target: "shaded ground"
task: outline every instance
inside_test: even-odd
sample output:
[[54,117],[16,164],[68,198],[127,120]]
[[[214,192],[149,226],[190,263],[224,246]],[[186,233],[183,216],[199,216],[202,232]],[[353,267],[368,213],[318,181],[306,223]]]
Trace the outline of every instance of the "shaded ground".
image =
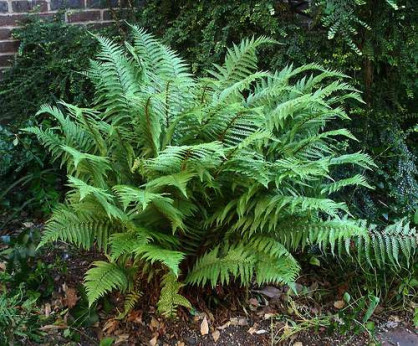
[[[101,259],[102,255],[95,252],[83,252],[70,248],[64,244],[58,244],[44,250],[42,254],[42,261],[49,265],[49,273],[53,281],[53,297],[42,300],[41,313],[47,317],[47,323],[40,328],[46,335],[44,345],[98,345],[100,340],[106,337],[111,337],[116,345],[229,345],[255,345],[259,346],[277,344],[298,346],[309,345],[369,345],[372,341],[376,344],[408,346],[418,345],[418,333],[412,326],[410,311],[391,311],[386,307],[379,306],[370,321],[374,326],[370,332],[364,324],[358,323],[362,318],[340,299],[347,288],[347,283],[330,282],[316,269],[299,279],[295,288],[296,294],[288,287],[272,287],[254,288],[247,294],[238,287],[193,290],[187,289],[184,293],[191,302],[195,310],[188,312],[180,309],[177,320],[163,320],[156,312],[156,303],[158,299],[158,289],[153,289],[155,282],[147,284],[140,302],[125,318],[119,319],[114,318],[123,308],[123,297],[115,293],[89,311],[80,289],[84,274],[92,260]],[[342,308],[355,315],[352,320],[342,320],[340,314]],[[39,290],[45,290],[46,286],[41,285]],[[20,232],[18,227],[11,232]]]
[[399,327],[391,331],[383,332],[378,335],[378,339],[382,344],[382,346],[396,345],[403,346],[414,346],[418,345],[418,334],[408,328],[404,327]]

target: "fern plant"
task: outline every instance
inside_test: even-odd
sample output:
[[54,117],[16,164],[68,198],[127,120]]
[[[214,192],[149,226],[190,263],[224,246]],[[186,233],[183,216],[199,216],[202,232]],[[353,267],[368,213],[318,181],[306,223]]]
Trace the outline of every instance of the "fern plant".
[[190,303],[178,293],[183,285],[227,284],[236,279],[243,284],[290,283],[298,276],[299,265],[290,252],[317,243],[324,249],[345,249],[348,240],[358,237],[369,239],[367,227],[349,218],[348,205],[332,200],[333,193],[349,186],[368,185],[361,175],[338,181],[331,178],[334,166],[357,165],[367,169],[373,166],[371,159],[363,153],[342,153],[338,151],[338,141],[355,138],[346,129],[328,130],[327,122],[349,118],[342,106],[347,99],[362,101],[356,90],[344,81],[346,76],[314,64],[294,68],[290,66],[278,72],[258,71],[256,50],[259,46],[276,42],[266,37],[247,39],[229,49],[223,66],[216,65],[207,78],[196,78],[190,74],[188,65],[174,52],[141,29],[132,26],[133,41],[122,47],[105,38],[97,37],[102,50],[87,73],[96,88],[95,108],[81,108],[62,102],[57,106],[43,106],[38,114],[48,114],[56,120],[58,126],[51,128],[27,128],[27,132],[34,133],[57,161],[67,169],[69,190],[65,203],[56,210],[47,224],[41,245],[56,240],[66,241],[85,248],[96,246],[107,254],[108,261],[95,262],[86,275],[85,285],[91,303],[115,288],[127,293],[127,308],[139,299],[141,279],[159,277],[162,287],[158,310],[165,315],[173,315],[178,306],[190,307]]

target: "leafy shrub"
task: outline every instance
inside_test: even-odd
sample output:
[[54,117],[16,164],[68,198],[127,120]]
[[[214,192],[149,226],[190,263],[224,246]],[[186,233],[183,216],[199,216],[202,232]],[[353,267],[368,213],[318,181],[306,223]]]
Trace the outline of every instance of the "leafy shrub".
[[39,230],[27,228],[16,236],[5,235],[0,237],[0,262],[4,265],[0,269],[0,345],[9,345],[22,344],[29,341],[41,342],[42,337],[42,333],[39,329],[42,323],[42,319],[45,319],[38,306],[38,301],[40,297],[50,294],[54,283],[53,279],[48,271],[48,266],[36,257],[36,247],[40,239],[40,235]]
[[[342,140],[355,138],[344,128],[328,130],[326,124],[336,119],[349,119],[342,106],[347,99],[361,101],[356,90],[344,81],[345,75],[312,64],[296,68],[289,66],[278,72],[258,72],[256,50],[260,45],[276,43],[267,37],[247,39],[229,49],[223,65],[207,73],[211,77],[196,78],[191,75],[187,64],[175,53],[142,30],[132,27],[133,43],[125,43],[125,49],[105,38],[98,38],[102,50],[87,73],[96,88],[95,108],[82,108],[62,102],[59,107],[44,105],[38,113],[50,115],[58,124],[52,128],[32,127],[25,131],[35,134],[55,160],[67,168],[69,190],[65,203],[56,210],[47,225],[40,245],[60,239],[85,248],[96,246],[108,254],[109,261],[99,261],[87,272],[85,285],[90,304],[114,288],[126,292],[128,308],[139,298],[141,277],[157,275],[163,280],[159,306],[160,313],[173,315],[177,306],[191,307],[189,303],[179,292],[183,285],[228,284],[233,279],[247,285],[255,278],[257,284],[295,281],[300,266],[290,252],[314,244],[342,255],[350,250],[350,239],[357,239],[360,245],[354,251],[371,256],[370,237],[364,224],[350,219],[347,204],[332,199],[332,194],[347,186],[369,186],[362,175],[357,175],[341,180],[332,179],[334,168],[354,165],[368,169],[374,164],[366,154],[339,152],[337,143]],[[392,249],[397,258],[413,256],[416,244],[412,239],[407,247]]]
[[22,284],[17,291],[10,293],[0,292],[0,344],[5,345],[24,344],[25,342],[32,341],[38,342],[41,341],[41,333],[39,330],[40,325],[39,314],[39,310],[36,306],[36,302],[40,294],[33,293],[27,294],[26,293]]
[[279,40],[283,40],[282,44],[271,49],[265,48],[263,59],[260,63],[264,68],[273,66],[283,68],[289,60],[302,64],[315,59],[314,54],[308,55],[324,42],[317,39],[317,35],[310,35],[305,26],[300,23],[298,16],[290,3],[271,0],[223,1],[216,0],[198,1],[179,0],[175,2],[167,0],[153,0],[146,2],[144,6],[137,11],[137,21],[141,25],[157,35],[165,42],[178,51],[192,64],[192,71],[199,73],[204,73],[212,67],[212,63],[220,63],[224,59],[226,47],[245,38],[253,35],[260,36],[265,35]]
[[88,79],[78,72],[85,70],[89,65],[89,59],[95,55],[97,50],[97,43],[84,27],[65,24],[58,15],[51,20],[34,16],[30,16],[23,22],[23,26],[13,31],[13,37],[20,42],[18,53],[11,69],[7,71],[1,83],[0,105],[2,109],[1,122],[15,124],[15,129],[35,114],[41,104],[48,102],[54,102],[64,98],[70,102],[78,104],[88,104],[92,97],[91,86]]
[[[346,126],[361,140],[358,144],[351,143],[352,151],[365,150],[375,161],[380,169],[367,174],[368,182],[377,189],[372,191],[366,189],[342,190],[340,195],[343,200],[355,205],[352,211],[357,216],[383,225],[392,223],[417,211],[418,192],[418,180],[416,171],[417,133],[411,133],[411,129],[416,126],[418,113],[415,100],[418,93],[416,78],[417,54],[416,14],[414,0],[380,1],[332,0],[311,0],[309,8],[306,1],[249,0],[245,1],[187,1],[149,0],[137,13],[139,23],[162,38],[191,62],[193,70],[203,74],[213,63],[219,63],[223,60],[225,47],[246,37],[266,35],[280,41],[280,45],[263,50],[262,69],[282,69],[290,60],[297,66],[313,62],[341,71],[353,78],[351,84],[363,92],[367,107],[359,109],[347,102],[353,109],[354,121]],[[341,127],[342,123],[337,121],[336,128]],[[347,175],[358,173],[350,170]]]
[[42,292],[43,297],[50,296],[54,287],[54,282],[50,272],[53,266],[42,261],[41,252],[36,250],[41,238],[39,229],[33,227],[22,230],[19,234],[10,236],[6,235],[0,237],[0,245],[2,248],[0,251],[0,261],[6,264],[6,273],[11,276],[8,281],[11,287],[18,287],[23,283],[28,290]]
[[[89,104],[93,95],[91,85],[86,77],[78,72],[86,69],[89,65],[89,59],[96,54],[97,43],[85,27],[66,24],[59,15],[51,20],[32,15],[23,21],[21,27],[13,31],[13,37],[20,41],[18,53],[11,68],[5,73],[0,85],[0,106],[2,110],[0,117],[0,189],[9,192],[7,196],[1,194],[2,207],[32,208],[46,212],[57,202],[58,196],[56,187],[60,184],[57,173],[58,167],[43,165],[46,161],[45,152],[36,141],[19,135],[19,128],[23,126],[33,126],[42,122],[42,118],[35,119],[34,114],[44,102],[54,102],[62,98],[77,104]],[[26,190],[22,192],[22,185]]]

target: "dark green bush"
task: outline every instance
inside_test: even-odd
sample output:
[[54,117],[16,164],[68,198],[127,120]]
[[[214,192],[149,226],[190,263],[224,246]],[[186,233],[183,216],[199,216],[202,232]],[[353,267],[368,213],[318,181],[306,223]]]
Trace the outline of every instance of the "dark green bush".
[[56,187],[60,182],[57,166],[45,165],[45,152],[36,142],[19,134],[19,128],[43,123],[43,127],[53,126],[35,115],[41,104],[64,99],[69,100],[76,104],[89,104],[92,97],[92,89],[90,83],[81,72],[87,68],[90,57],[94,56],[97,48],[96,41],[91,33],[85,27],[66,24],[60,19],[60,15],[51,20],[46,20],[34,15],[27,18],[21,27],[13,31],[13,36],[20,41],[19,50],[11,69],[7,71],[0,83],[0,107],[2,111],[0,115],[0,192],[0,201],[2,207],[13,207],[17,206],[21,209],[31,207],[46,213],[59,197]]
[[145,8],[138,11],[137,17],[140,24],[158,35],[168,44],[178,51],[191,62],[194,70],[200,72],[223,59],[224,47],[252,35],[267,35],[278,40],[282,45],[264,51],[260,64],[266,70],[283,68],[289,61],[298,66],[313,61],[341,71],[353,77],[352,83],[362,92],[367,105],[356,109],[350,103],[353,120],[350,130],[362,141],[351,147],[356,150],[366,150],[374,158],[380,169],[368,175],[369,180],[376,189],[371,192],[360,188],[353,191],[343,191],[342,196],[348,201],[356,201],[356,214],[382,223],[391,222],[404,215],[410,215],[417,209],[418,187],[416,162],[417,144],[417,132],[411,131],[417,122],[417,106],[418,85],[415,77],[417,66],[418,46],[414,0],[383,1],[323,0],[312,1],[312,8],[307,8],[304,1],[253,0],[245,1],[187,1],[151,0],[146,2]]
[[91,98],[91,87],[86,79],[80,72],[87,68],[90,57],[94,56],[97,46],[94,38],[85,28],[80,26],[68,25],[57,17],[52,20],[47,20],[35,16],[26,18],[23,26],[13,32],[13,37],[20,41],[20,46],[12,68],[6,73],[1,83],[0,105],[2,109],[1,122],[19,126],[35,114],[40,104],[69,97],[76,104],[89,102]]

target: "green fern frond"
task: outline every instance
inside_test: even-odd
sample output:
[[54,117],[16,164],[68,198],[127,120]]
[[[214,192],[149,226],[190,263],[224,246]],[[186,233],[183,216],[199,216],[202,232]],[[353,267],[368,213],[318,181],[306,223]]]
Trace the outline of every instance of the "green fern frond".
[[335,253],[335,248],[341,249],[345,247],[348,241],[353,240],[359,236],[363,236],[367,234],[367,228],[361,223],[352,220],[335,218],[326,221],[296,220],[277,224],[277,231],[273,233],[275,238],[288,249],[295,250],[299,248],[303,249],[308,245],[318,245],[325,250],[329,247],[332,253]]
[[289,284],[295,281],[300,269],[298,263],[286,248],[286,247],[272,237],[264,236],[255,236],[250,239],[247,246],[251,252],[255,251],[257,259],[256,267],[255,268],[256,282],[260,285],[268,283],[284,283]]
[[331,158],[330,163],[330,165],[337,165],[350,164],[359,166],[366,169],[370,169],[377,166],[376,165],[368,154],[357,152],[359,153],[340,155],[341,156]]
[[177,276],[179,272],[179,265],[185,256],[185,254],[179,251],[176,251],[164,248],[157,245],[149,244],[144,244],[134,249],[133,252],[136,256],[149,262],[152,264],[156,262],[160,262],[167,266],[171,270],[173,274]]
[[257,261],[255,267],[255,276],[257,285],[270,284],[290,284],[294,283],[296,279],[299,272],[300,268],[296,261],[291,257],[283,256],[285,257],[273,257],[261,254],[257,254]]
[[51,217],[46,224],[44,233],[38,248],[50,242],[60,240],[69,242],[83,248],[88,249],[92,247],[94,241],[97,241],[97,246],[102,249],[106,250],[109,236],[113,233],[121,231],[123,227],[119,222],[108,219],[106,215],[102,211],[98,210],[81,207],[77,209],[67,206],[61,205],[56,209]]
[[211,74],[221,83],[222,87],[226,87],[244,79],[253,73],[257,68],[257,61],[256,50],[260,45],[267,44],[276,44],[278,41],[262,36],[258,38],[245,39],[238,45],[234,44],[232,48],[228,50],[224,65],[222,67],[215,65],[215,66],[218,71],[210,71]]
[[135,306],[141,297],[142,296],[142,292],[131,291],[125,295],[124,308],[122,312],[120,312],[116,319],[121,320],[123,320],[127,315],[130,311],[132,311]]
[[186,279],[186,283],[194,284],[202,286],[209,282],[213,288],[219,283],[224,285],[229,283],[232,277],[239,279],[240,282],[245,285],[249,283],[254,272],[254,267],[257,259],[246,249],[242,246],[226,246],[220,249],[219,246],[208,252],[204,255],[197,259],[196,263],[193,268],[189,273]]
[[102,261],[97,261],[93,263],[94,267],[88,270],[85,277],[85,284],[88,301],[90,306],[98,299],[114,289],[118,289],[122,291],[126,290],[128,288],[129,282],[128,278],[124,270],[116,264]]
[[138,248],[148,243],[150,239],[149,231],[144,229],[140,227],[136,227],[134,231],[113,234],[110,238],[111,250],[111,258],[114,262],[120,257],[124,255],[130,255]]
[[372,185],[371,187],[367,182],[365,177],[359,174],[352,177],[333,182],[333,183],[325,185],[324,186],[321,191],[322,194],[334,193],[348,186],[362,186],[367,188],[372,189]]
[[144,187],[154,190],[159,190],[163,187],[168,186],[173,186],[177,188],[183,195],[183,196],[187,198],[187,185],[190,181],[197,174],[184,171],[182,172],[156,178],[148,182]]
[[152,79],[156,77],[162,78],[168,80],[180,79],[188,85],[192,82],[191,76],[188,65],[173,51],[161,43],[143,29],[133,25],[131,27],[134,40],[134,51],[144,66],[147,73],[149,73],[149,78]]
[[200,169],[212,169],[221,163],[221,161],[224,156],[224,150],[222,144],[219,142],[212,142],[210,143],[206,143],[190,146],[184,146],[168,147],[164,150],[160,152],[156,158],[150,159],[145,161],[145,168],[151,171],[166,173],[177,173],[184,170],[195,171],[200,172]]
[[144,189],[140,189],[133,187],[125,185],[117,185],[112,188],[118,196],[125,210],[132,204],[137,208],[144,210],[147,208],[148,204],[155,200],[155,199],[164,198],[161,194],[151,192]]
[[178,293],[180,289],[185,285],[178,282],[176,274],[169,272],[162,278],[161,286],[162,286],[159,300],[157,304],[158,312],[167,317],[172,317],[176,314],[178,306],[182,306],[190,310],[192,307],[189,301],[183,296]]
[[[356,238],[353,246],[356,253],[356,258],[361,265],[366,264],[372,268],[389,266],[396,269],[405,263],[408,268],[416,255],[416,251],[418,243],[418,234],[417,229],[410,226],[406,219],[401,220],[380,230],[377,226],[373,225],[369,226],[369,230],[368,234]],[[348,252],[351,249],[347,247]]]

